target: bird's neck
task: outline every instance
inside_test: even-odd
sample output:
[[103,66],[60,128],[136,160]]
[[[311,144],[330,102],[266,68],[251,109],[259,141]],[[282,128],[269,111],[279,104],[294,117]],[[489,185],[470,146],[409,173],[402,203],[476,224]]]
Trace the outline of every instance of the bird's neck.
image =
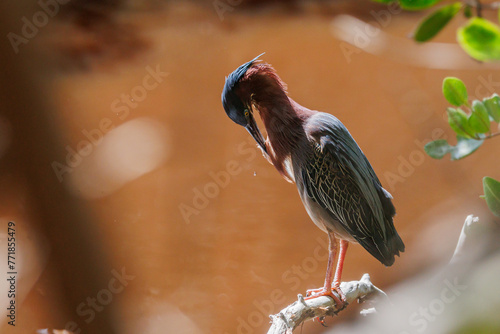
[[279,172],[287,179],[293,179],[293,175],[290,175],[286,167],[286,160],[291,156],[293,152],[302,152],[300,145],[307,143],[306,136],[304,129],[304,123],[314,112],[301,106],[290,98],[283,92],[283,94],[275,94],[272,96],[268,96],[264,99],[259,99],[259,95],[255,94],[254,99],[254,105],[259,112],[267,132],[268,137],[266,145],[270,154],[270,160]]
[[310,116],[316,112],[301,106],[287,96],[286,90],[286,86],[278,76],[273,68],[266,64],[259,64],[248,70],[240,85],[240,89],[243,99],[250,101],[255,109],[257,109],[265,126],[268,137],[266,143],[270,161],[280,173],[285,178],[290,180],[294,177],[288,173],[285,163],[292,153],[303,152],[301,145],[307,144],[306,135],[304,129],[304,123]]
[[298,115],[294,107],[295,102],[287,97],[275,96],[273,99],[259,100],[255,96],[254,104],[260,115],[266,129],[269,141],[277,155],[289,155],[296,145],[299,140],[305,135],[303,128],[304,118]]

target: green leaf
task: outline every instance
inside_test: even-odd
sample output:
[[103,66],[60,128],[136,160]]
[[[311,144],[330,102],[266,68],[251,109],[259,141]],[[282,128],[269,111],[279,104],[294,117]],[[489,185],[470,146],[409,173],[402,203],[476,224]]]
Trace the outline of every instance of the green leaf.
[[442,139],[433,141],[427,143],[424,147],[425,152],[431,157],[435,159],[442,159],[446,154],[450,152],[453,147],[448,144],[446,140]]
[[486,98],[482,100],[486,108],[488,113],[495,122],[499,123],[500,121],[500,98],[497,94],[493,94],[490,98]]
[[483,18],[475,17],[470,19],[466,25],[457,30],[457,39],[462,48],[473,58],[480,61],[485,61],[500,60],[500,27],[497,25]]
[[428,8],[434,5],[441,0],[399,0],[399,3],[402,8],[408,10],[420,10]]
[[448,122],[450,126],[455,132],[458,135],[466,138],[470,138],[474,137],[475,133],[469,128],[467,114],[460,109],[448,108],[447,110],[448,118]]
[[484,133],[489,132],[490,128],[490,121],[488,113],[485,106],[481,101],[475,100],[472,105],[472,113],[469,117],[468,122],[469,127],[477,133]]
[[435,159],[440,159],[449,152],[451,156],[451,160],[457,160],[465,157],[469,155],[479,148],[482,144],[484,140],[479,140],[467,138],[457,135],[457,145],[453,146],[450,145],[443,139],[438,140],[427,143],[424,148],[426,153],[431,157]]
[[484,140],[478,140],[466,138],[457,135],[457,145],[452,147],[451,152],[450,150],[451,156],[451,160],[456,160],[461,159],[469,155],[478,149],[482,144]]
[[438,34],[460,10],[463,5],[459,2],[444,6],[439,9],[425,18],[420,24],[415,32],[414,39],[418,42],[424,42],[429,40]]
[[455,106],[467,105],[468,94],[464,83],[460,79],[453,77],[447,77],[443,80],[443,84],[442,88],[443,94],[449,103]]
[[483,177],[483,186],[485,198],[488,207],[492,213],[496,216],[500,217],[500,182],[490,177]]

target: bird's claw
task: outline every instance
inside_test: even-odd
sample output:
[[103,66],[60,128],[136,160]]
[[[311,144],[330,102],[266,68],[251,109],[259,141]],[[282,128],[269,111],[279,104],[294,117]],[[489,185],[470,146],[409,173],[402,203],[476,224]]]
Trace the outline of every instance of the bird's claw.
[[306,297],[309,297],[319,293],[325,289],[323,288],[319,288],[315,289],[310,289],[306,290]]
[[343,309],[346,306],[347,302],[346,297],[342,290],[341,290],[339,286],[334,286],[333,288],[332,286],[332,291],[334,291],[338,294],[340,302],[341,303],[337,304],[339,307],[339,309]]
[[[329,291],[323,287],[324,288],[315,289],[311,289],[306,291],[306,296],[305,300],[309,300],[315,298],[323,296],[327,296],[332,298],[335,302],[337,307],[339,310],[344,308],[346,304],[346,299],[345,295],[342,291],[338,286],[333,286]],[[334,291],[335,293],[332,292]]]
[[323,327],[328,327],[325,322],[324,319],[325,321],[325,316],[321,316],[323,317],[316,317],[315,320],[319,322]]

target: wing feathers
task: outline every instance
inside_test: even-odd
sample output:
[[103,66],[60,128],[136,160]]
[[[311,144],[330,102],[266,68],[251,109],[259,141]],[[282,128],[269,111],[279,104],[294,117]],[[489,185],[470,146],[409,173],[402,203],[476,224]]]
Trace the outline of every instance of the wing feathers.
[[359,243],[384,264],[391,265],[394,261],[394,255],[399,255],[399,251],[404,251],[404,245],[394,227],[392,218],[395,214],[395,209],[391,201],[392,197],[381,185],[373,169],[361,150],[342,123],[332,115],[321,113],[312,117],[307,126],[309,138],[314,152],[309,158],[302,171],[302,176],[309,196],[328,212],[332,219],[339,222]]

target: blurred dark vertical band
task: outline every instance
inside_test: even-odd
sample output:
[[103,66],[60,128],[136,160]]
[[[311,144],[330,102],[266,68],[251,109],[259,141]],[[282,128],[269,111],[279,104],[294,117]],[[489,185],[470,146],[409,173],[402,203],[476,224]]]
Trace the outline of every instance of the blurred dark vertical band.
[[47,100],[40,74],[41,64],[38,54],[31,45],[22,45],[22,50],[16,55],[6,36],[9,31],[19,32],[21,18],[34,12],[22,13],[21,5],[7,1],[0,4],[0,25],[1,33],[0,62],[2,69],[0,85],[0,112],[12,127],[12,143],[6,155],[0,158],[1,171],[19,175],[26,180],[28,187],[28,208],[32,213],[33,221],[37,230],[42,231],[50,243],[50,267],[55,268],[55,282],[60,282],[54,288],[58,289],[62,298],[59,309],[55,310],[58,319],[64,319],[60,325],[64,327],[70,321],[76,321],[82,333],[116,333],[111,320],[111,312],[113,304],[109,305],[88,324],[76,312],[77,306],[90,297],[95,298],[99,291],[108,287],[112,269],[106,259],[106,253],[96,230],[97,225],[83,202],[69,193],[64,182],[59,182],[51,166],[52,161],[65,162],[63,134],[61,126],[57,122],[56,112]]

